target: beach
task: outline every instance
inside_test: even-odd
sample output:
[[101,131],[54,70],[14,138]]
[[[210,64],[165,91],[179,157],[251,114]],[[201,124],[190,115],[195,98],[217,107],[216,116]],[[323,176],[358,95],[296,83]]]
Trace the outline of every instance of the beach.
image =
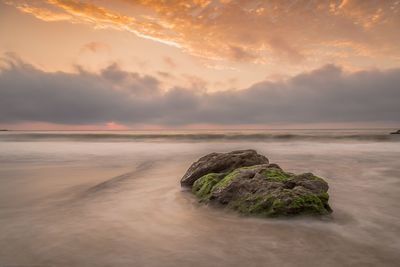
[[[0,137],[0,266],[398,266],[400,245],[400,136],[389,135],[390,129],[357,130],[302,130],[158,131],[76,132],[61,131],[38,132],[1,132]],[[296,173],[311,172],[324,178],[329,184],[330,204],[333,210],[332,215],[319,217],[277,218],[272,219],[248,217],[199,203],[195,196],[180,186],[180,179],[192,162],[210,152],[226,152],[239,149],[254,149],[288,171]]]

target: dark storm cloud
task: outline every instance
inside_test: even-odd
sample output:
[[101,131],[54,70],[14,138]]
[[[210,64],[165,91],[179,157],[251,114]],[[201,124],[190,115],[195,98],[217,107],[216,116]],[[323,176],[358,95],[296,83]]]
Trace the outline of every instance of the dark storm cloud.
[[173,88],[166,92],[160,91],[159,82],[156,78],[123,71],[115,64],[96,74],[80,70],[76,73],[55,72],[51,73],[45,72],[23,62],[9,60],[0,73],[0,122],[11,122],[34,121],[73,124],[102,123],[109,121],[117,121],[123,123],[155,123],[169,125],[181,125],[194,123],[241,124],[344,122],[400,122],[400,69],[383,71],[373,70],[346,74],[339,67],[332,65],[293,77],[283,82],[261,82],[241,91],[229,91],[207,94],[185,88]]

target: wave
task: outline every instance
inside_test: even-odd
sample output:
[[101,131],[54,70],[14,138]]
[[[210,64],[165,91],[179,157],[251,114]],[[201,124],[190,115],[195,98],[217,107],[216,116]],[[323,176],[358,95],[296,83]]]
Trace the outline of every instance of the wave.
[[138,165],[135,170],[113,177],[105,181],[99,183],[91,187],[85,191],[84,196],[86,196],[94,194],[112,188],[128,179],[133,178],[136,176],[141,174],[149,169],[154,166],[154,162],[150,162],[146,161]]
[[56,133],[10,133],[0,135],[0,141],[74,141],[97,142],[132,142],[139,141],[160,142],[165,141],[169,142],[178,141],[240,141],[336,141],[344,140],[355,141],[400,141],[400,135],[361,133],[354,134],[338,133],[261,133],[171,133],[167,134],[151,133],[147,133],[143,134],[139,133],[63,133],[54,132]]

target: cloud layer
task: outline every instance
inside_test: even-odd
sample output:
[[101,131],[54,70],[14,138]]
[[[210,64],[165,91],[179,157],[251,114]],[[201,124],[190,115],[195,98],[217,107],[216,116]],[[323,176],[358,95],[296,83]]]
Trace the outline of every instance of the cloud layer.
[[339,66],[331,65],[278,82],[263,81],[243,90],[206,93],[184,88],[172,88],[167,91],[160,90],[160,82],[155,77],[142,75],[122,70],[115,63],[99,73],[90,73],[78,68],[77,73],[45,72],[21,61],[7,59],[0,73],[0,123],[39,122],[66,124],[87,124],[106,123],[112,121],[130,125],[135,124],[154,124],[172,126],[203,123],[224,125],[286,123],[303,123],[384,122],[400,122],[400,88],[400,69],[382,71],[376,70],[348,73],[343,72]]
[[[337,60],[358,65],[363,64],[368,59],[373,60],[374,64],[385,65],[388,60],[400,60],[400,36],[398,32],[400,25],[400,2],[395,0],[380,1],[366,0],[319,1],[301,0],[283,1],[271,0],[267,1],[249,0],[195,0],[191,1],[127,0],[115,1],[106,7],[103,1],[53,0],[33,1],[10,0],[20,11],[31,14],[44,21],[68,20],[74,23],[82,23],[92,25],[97,28],[110,28],[129,31],[141,37],[181,48],[188,53],[205,59],[222,60],[229,60],[241,62],[273,62],[310,63],[317,61],[319,65]],[[119,10],[122,5],[126,5],[131,12]]]

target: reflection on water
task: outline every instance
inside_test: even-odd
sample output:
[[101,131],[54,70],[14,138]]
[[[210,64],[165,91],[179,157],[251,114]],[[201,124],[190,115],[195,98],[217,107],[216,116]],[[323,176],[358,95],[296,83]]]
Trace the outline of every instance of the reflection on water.
[[[120,142],[116,143],[104,142],[91,143],[54,141],[38,142],[8,142],[0,143],[2,152],[0,164],[0,265],[91,266],[374,266],[396,266],[400,260],[398,252],[400,248],[400,144],[396,142],[323,143],[313,142],[212,142],[180,142],[170,143]],[[189,164],[203,154],[213,151],[227,151],[241,148],[254,148],[289,171],[296,172],[310,171],[326,178],[330,185],[331,202],[334,212],[331,217],[318,219],[304,218],[282,220],[241,217],[234,213],[226,212],[199,204],[190,193],[180,188],[179,181]]]

